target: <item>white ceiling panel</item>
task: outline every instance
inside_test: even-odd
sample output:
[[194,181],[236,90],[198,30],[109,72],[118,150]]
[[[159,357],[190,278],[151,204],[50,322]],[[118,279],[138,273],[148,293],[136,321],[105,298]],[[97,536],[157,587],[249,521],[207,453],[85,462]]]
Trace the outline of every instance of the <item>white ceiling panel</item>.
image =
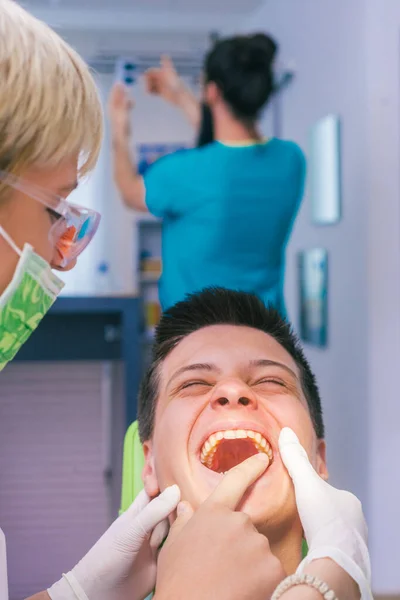
[[225,14],[230,15],[245,14],[249,14],[263,4],[263,0],[25,0],[21,2],[26,8],[40,8],[42,9],[58,7],[62,9],[73,9],[77,10],[82,9],[101,9],[139,11],[139,10],[150,11],[165,11],[204,14]]

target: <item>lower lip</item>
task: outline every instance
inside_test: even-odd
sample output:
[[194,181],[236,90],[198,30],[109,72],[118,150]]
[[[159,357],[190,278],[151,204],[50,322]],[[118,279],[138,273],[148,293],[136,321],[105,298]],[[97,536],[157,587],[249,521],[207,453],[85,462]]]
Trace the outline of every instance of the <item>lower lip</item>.
[[[210,484],[212,483],[215,488],[223,478],[223,474],[214,471],[208,468],[199,461],[202,468],[202,472],[209,478]],[[254,484],[253,483],[250,489],[259,481],[266,479],[268,476],[273,474],[278,466],[276,459],[273,460],[265,471]]]

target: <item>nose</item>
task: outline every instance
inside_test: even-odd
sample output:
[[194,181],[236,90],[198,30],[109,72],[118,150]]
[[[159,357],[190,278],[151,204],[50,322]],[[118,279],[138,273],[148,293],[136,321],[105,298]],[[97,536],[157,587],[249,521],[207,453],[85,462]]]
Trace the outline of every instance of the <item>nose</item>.
[[251,389],[243,381],[232,379],[220,383],[215,389],[210,401],[211,408],[214,410],[239,409],[246,407],[253,410],[257,408],[257,400]]

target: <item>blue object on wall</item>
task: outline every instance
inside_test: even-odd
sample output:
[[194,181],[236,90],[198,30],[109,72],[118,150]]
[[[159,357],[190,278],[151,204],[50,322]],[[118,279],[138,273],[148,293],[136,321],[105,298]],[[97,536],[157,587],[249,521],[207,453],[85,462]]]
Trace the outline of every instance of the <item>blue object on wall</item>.
[[315,248],[298,253],[300,308],[300,336],[302,340],[316,346],[323,347],[327,346],[328,336],[328,255],[326,250],[321,248]]
[[131,60],[120,58],[116,64],[116,72],[117,80],[122,82],[128,86],[132,86],[136,82],[138,74],[138,69],[136,64]]
[[340,121],[337,115],[328,115],[316,123],[311,131],[311,141],[309,167],[310,175],[310,191],[312,211],[312,222],[318,225],[329,225],[338,223],[341,218],[341,159],[340,136]]

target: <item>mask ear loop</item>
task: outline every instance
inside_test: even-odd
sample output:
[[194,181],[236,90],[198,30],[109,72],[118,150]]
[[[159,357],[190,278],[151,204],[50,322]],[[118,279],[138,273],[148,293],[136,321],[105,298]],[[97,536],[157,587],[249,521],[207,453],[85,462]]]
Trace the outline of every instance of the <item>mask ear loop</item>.
[[16,253],[20,256],[22,256],[22,252],[20,249],[9,235],[3,228],[0,224],[0,233],[6,241]]

